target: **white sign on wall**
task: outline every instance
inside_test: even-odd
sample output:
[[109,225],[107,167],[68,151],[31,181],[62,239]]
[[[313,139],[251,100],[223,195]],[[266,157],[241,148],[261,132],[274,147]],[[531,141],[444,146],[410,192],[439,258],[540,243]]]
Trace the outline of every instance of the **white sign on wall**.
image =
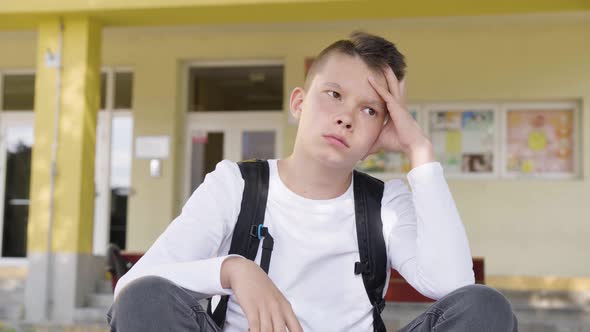
[[137,136],[135,144],[135,157],[139,159],[167,159],[169,156],[170,136]]

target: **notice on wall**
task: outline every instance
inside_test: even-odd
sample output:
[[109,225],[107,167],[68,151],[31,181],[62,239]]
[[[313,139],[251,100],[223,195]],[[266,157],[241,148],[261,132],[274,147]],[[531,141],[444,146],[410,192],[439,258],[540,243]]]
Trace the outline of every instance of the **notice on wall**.
[[135,157],[139,159],[167,159],[169,156],[170,136],[137,136],[135,143]]
[[534,110],[508,110],[506,128],[507,126],[506,149],[507,153],[506,168],[509,172],[526,173],[574,173],[574,136],[573,132],[574,114],[573,109],[536,109]]
[[454,110],[430,112],[430,135],[438,160],[442,163],[445,170],[451,173],[489,173],[493,171],[494,131],[494,112],[490,110],[479,110],[460,109]]

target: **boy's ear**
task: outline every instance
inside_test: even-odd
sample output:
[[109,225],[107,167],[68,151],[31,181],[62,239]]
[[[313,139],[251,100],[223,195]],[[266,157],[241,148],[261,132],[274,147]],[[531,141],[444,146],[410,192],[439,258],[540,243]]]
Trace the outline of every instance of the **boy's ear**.
[[290,98],[290,111],[294,118],[298,120],[300,119],[300,116],[302,111],[303,103],[305,95],[305,91],[304,89],[300,87],[296,87],[292,92]]

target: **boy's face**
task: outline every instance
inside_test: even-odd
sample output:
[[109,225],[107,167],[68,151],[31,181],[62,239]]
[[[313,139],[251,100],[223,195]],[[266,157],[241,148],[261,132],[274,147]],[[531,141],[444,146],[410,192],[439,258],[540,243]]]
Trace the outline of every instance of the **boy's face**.
[[372,70],[358,57],[336,53],[331,55],[317,71],[307,90],[300,88],[294,89],[291,96],[291,112],[299,121],[296,148],[302,149],[306,155],[331,167],[340,168],[353,168],[368,152],[375,142],[382,130],[387,111],[385,104],[378,94],[369,83],[368,77],[372,75],[379,83],[386,86],[386,81],[382,72]]

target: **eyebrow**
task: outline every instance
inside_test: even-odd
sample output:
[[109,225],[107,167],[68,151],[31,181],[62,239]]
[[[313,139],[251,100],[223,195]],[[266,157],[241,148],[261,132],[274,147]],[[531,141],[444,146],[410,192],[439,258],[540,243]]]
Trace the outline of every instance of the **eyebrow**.
[[326,82],[325,85],[329,86],[339,89],[343,90],[342,89],[342,88],[338,83],[332,82]]
[[[383,101],[379,99],[380,100],[369,98],[365,99],[365,101],[368,105],[373,106],[379,107],[383,107],[384,103]],[[342,86],[339,84],[335,82],[327,82],[323,84],[340,90],[343,90]]]

